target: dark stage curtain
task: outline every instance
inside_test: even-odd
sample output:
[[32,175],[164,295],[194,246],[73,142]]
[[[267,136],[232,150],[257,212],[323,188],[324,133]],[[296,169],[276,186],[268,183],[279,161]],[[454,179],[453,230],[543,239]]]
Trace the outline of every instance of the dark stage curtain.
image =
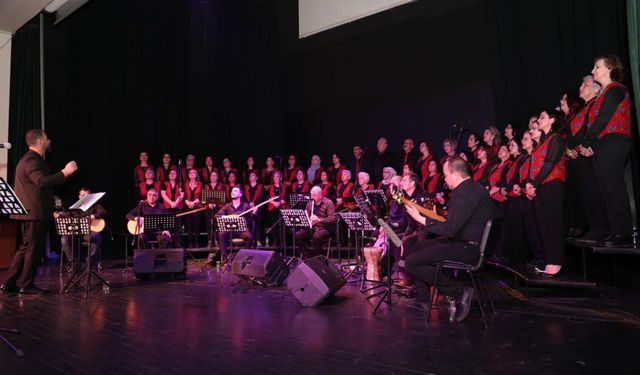
[[12,39],[10,85],[9,138],[12,148],[8,150],[8,182],[13,185],[15,166],[20,158],[28,150],[23,138],[28,130],[41,127],[40,84],[40,39],[39,16],[36,16],[16,31]]
[[559,107],[559,100],[565,90],[577,90],[583,76],[591,72],[594,56],[609,53],[618,55],[628,68],[628,57],[625,0],[570,0],[558,1],[552,0],[530,1],[487,0],[487,9],[489,33],[491,77],[497,125],[503,126],[509,121],[515,121],[523,127],[531,114],[539,114],[543,109]]

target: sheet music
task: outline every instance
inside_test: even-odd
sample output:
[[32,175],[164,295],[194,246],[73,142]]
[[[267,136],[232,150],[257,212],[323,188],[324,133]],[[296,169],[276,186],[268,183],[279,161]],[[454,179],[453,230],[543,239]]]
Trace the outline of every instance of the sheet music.
[[85,212],[89,209],[107,193],[104,192],[88,194],[69,207],[70,210],[75,210],[79,209]]

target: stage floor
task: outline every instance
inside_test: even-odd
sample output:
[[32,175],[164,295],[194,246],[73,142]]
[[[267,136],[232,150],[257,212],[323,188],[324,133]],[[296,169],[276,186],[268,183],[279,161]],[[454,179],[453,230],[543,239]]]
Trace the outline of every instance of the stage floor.
[[[618,288],[587,290],[538,289],[529,291],[527,299],[503,282],[492,282],[498,313],[489,317],[489,328],[485,330],[478,310],[473,308],[466,322],[450,324],[444,311],[435,310],[432,323],[426,324],[426,314],[406,307],[407,300],[394,294],[392,310],[384,305],[372,316],[375,299],[368,300],[360,292],[358,283],[347,284],[332,298],[317,308],[305,308],[284,288],[265,288],[241,282],[232,274],[214,269],[201,273],[198,263],[190,260],[187,280],[159,280],[140,282],[117,266],[108,264],[102,275],[112,282],[110,293],[95,289],[85,301],[81,291],[34,296],[0,295],[0,328],[18,328],[20,333],[1,333],[25,354],[17,357],[6,344],[0,342],[0,374],[251,374],[533,374],[638,373],[637,349],[640,342],[640,322],[635,314],[640,312],[640,294]],[[37,285],[58,291],[61,282],[56,264],[40,268]],[[7,271],[1,270],[0,280]]]

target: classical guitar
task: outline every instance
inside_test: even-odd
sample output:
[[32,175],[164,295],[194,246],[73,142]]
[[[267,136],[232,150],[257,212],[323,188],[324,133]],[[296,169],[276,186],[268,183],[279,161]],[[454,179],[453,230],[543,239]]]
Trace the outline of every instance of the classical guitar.
[[441,208],[437,207],[437,205],[432,202],[428,203],[431,207],[425,207],[416,202],[413,201],[404,196],[401,190],[392,191],[392,196],[398,203],[414,207],[421,215],[440,222],[445,222],[446,220],[447,211]]

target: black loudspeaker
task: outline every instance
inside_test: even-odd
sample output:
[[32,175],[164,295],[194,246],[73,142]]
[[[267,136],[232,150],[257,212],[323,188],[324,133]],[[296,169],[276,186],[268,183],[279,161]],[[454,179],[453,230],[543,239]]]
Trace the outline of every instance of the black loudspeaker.
[[186,275],[185,252],[183,248],[170,248],[166,249],[139,249],[135,250],[133,261],[133,267],[135,278],[140,278],[145,275],[158,274],[176,274],[183,277]]
[[318,305],[345,285],[346,281],[341,271],[325,256],[320,255],[300,262],[287,280],[287,287],[296,299],[304,306],[314,307]]
[[281,255],[277,252],[265,250],[241,249],[233,259],[231,267],[233,274],[243,277],[250,278],[257,281],[262,282],[268,285],[281,285],[288,274],[288,269]]

